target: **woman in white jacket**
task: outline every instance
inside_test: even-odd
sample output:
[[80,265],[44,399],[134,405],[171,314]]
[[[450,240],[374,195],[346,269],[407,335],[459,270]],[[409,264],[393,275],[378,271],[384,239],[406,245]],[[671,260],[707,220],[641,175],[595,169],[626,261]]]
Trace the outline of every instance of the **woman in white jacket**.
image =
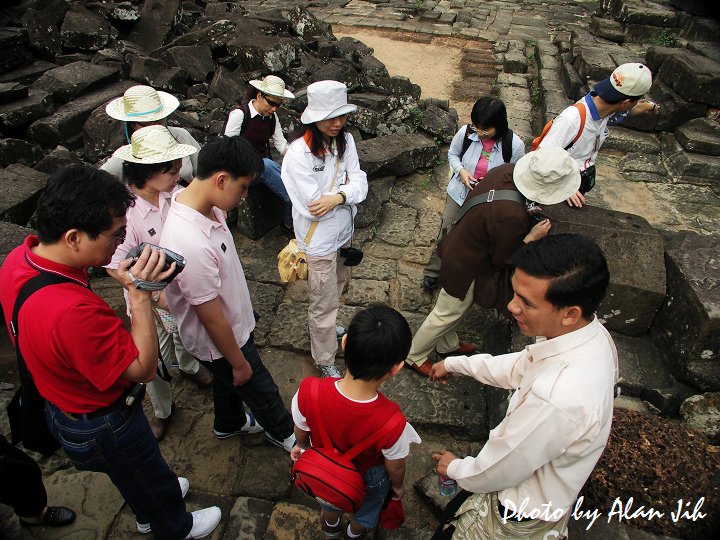
[[305,127],[296,133],[296,139],[290,143],[282,164],[282,178],[292,203],[294,230],[298,246],[307,254],[309,299],[308,322],[312,356],[323,377],[342,377],[334,363],[337,349],[336,321],[340,297],[347,280],[348,270],[339,252],[341,248],[350,244],[353,232],[353,220],[357,212],[356,205],[366,198],[368,187],[366,174],[360,169],[358,156],[353,136],[344,130],[348,114],[355,111],[357,107],[347,103],[347,87],[338,81],[320,81],[307,86],[308,105],[300,118]]

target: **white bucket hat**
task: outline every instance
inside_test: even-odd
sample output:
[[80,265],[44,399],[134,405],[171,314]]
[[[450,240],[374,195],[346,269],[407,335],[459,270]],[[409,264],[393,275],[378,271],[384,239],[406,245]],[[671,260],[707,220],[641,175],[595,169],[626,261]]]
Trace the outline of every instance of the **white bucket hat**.
[[125,91],[124,95],[109,102],[106,107],[106,113],[111,117],[118,120],[133,122],[148,122],[160,120],[170,115],[179,105],[179,100],[167,92],[158,91],[149,86],[138,85],[132,87]]
[[308,124],[341,116],[357,110],[357,106],[347,103],[347,89],[346,85],[340,82],[331,80],[326,80],[313,83],[307,87],[307,92],[308,104],[301,116],[301,123]]
[[176,160],[193,154],[198,151],[193,145],[179,144],[165,126],[151,125],[137,130],[132,134],[131,144],[120,147],[112,155],[122,160],[135,163],[148,164],[161,163]]
[[269,75],[261,80],[252,80],[248,83],[258,90],[265,94],[285,99],[291,99],[296,96],[285,88],[285,82],[279,77],[273,75]]
[[580,175],[578,165],[568,152],[560,147],[543,147],[529,153],[517,161],[513,173],[513,180],[518,190],[528,199],[541,204],[550,205],[562,202],[577,192],[580,186]]

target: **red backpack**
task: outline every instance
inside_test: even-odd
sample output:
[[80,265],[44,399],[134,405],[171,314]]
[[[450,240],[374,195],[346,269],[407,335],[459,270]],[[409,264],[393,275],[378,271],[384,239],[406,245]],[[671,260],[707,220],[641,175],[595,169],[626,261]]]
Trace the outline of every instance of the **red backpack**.
[[310,380],[309,396],[310,414],[317,422],[316,431],[312,433],[316,442],[320,442],[321,446],[313,446],[304,451],[292,467],[292,474],[294,485],[321,503],[346,512],[357,512],[365,498],[364,479],[351,460],[368,448],[390,434],[401,422],[405,421],[404,415],[399,411],[392,415],[381,429],[343,454],[339,453],[333,446],[328,433],[322,421],[319,405],[319,394],[320,378]]
[[[578,102],[572,105],[578,109],[580,117],[580,127],[578,132],[574,139],[563,149],[567,150],[573,146],[581,136],[584,129],[586,118],[586,110],[584,106]],[[550,129],[553,123],[554,119],[547,122],[539,136],[533,139],[531,146],[531,151],[535,151]]]

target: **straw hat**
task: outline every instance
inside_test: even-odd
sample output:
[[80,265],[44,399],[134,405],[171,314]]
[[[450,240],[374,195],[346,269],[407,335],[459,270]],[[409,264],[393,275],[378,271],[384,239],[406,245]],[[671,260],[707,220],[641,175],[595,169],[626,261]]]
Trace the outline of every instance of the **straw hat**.
[[357,110],[357,106],[347,103],[347,89],[346,85],[340,82],[331,80],[326,80],[313,83],[307,87],[307,91],[308,105],[300,117],[303,124],[308,124],[341,116]]
[[652,85],[652,74],[649,68],[640,63],[627,63],[621,65],[615,69],[609,77],[599,82],[594,86],[593,91],[604,100],[609,103],[615,103],[629,98],[640,97],[649,91]]
[[150,164],[168,162],[194,154],[197,150],[193,145],[179,144],[165,126],[151,125],[137,130],[132,134],[131,144],[120,147],[112,155],[122,160],[135,163]]
[[295,97],[294,94],[285,89],[285,82],[279,77],[273,75],[269,75],[261,80],[252,80],[248,83],[258,90],[265,94],[285,99],[291,99]]
[[109,116],[118,120],[133,122],[148,122],[160,120],[171,114],[179,105],[178,99],[168,93],[156,90],[149,86],[139,85],[132,87],[125,91],[124,95],[109,102],[106,107],[106,112]]
[[527,154],[517,161],[513,173],[513,180],[518,190],[528,199],[546,205],[557,204],[567,199],[578,191],[580,184],[580,175],[578,165],[568,152],[560,147],[542,147],[537,150]]

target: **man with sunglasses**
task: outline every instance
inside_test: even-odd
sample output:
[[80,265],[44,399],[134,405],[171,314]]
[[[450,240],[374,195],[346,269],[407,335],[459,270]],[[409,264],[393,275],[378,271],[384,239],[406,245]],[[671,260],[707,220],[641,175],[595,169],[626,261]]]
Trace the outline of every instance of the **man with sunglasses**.
[[291,99],[295,96],[286,89],[283,79],[273,75],[269,75],[261,80],[251,80],[245,101],[230,112],[224,132],[227,136],[241,136],[250,142],[263,160],[265,169],[263,175],[255,179],[252,185],[265,184],[283,203],[282,225],[288,232],[293,233],[292,218],[292,204],[282,181],[280,166],[270,158],[270,140],[281,155],[285,153],[288,143],[283,134],[277,114],[285,99]]
[[433,309],[415,335],[406,361],[410,367],[423,376],[428,377],[433,365],[428,358],[433,349],[442,357],[456,355],[460,341],[455,330],[464,314],[475,304],[504,311],[513,294],[510,280],[512,269],[511,260],[513,253],[525,243],[537,240],[547,235],[551,227],[549,220],[541,216],[539,221],[532,217],[540,210],[537,204],[558,204],[576,192],[580,184],[579,170],[575,162],[565,150],[555,147],[549,147],[527,154],[515,163],[504,164],[490,170],[484,178],[468,195],[456,218],[453,226],[437,247],[442,263],[440,269],[440,291]]

